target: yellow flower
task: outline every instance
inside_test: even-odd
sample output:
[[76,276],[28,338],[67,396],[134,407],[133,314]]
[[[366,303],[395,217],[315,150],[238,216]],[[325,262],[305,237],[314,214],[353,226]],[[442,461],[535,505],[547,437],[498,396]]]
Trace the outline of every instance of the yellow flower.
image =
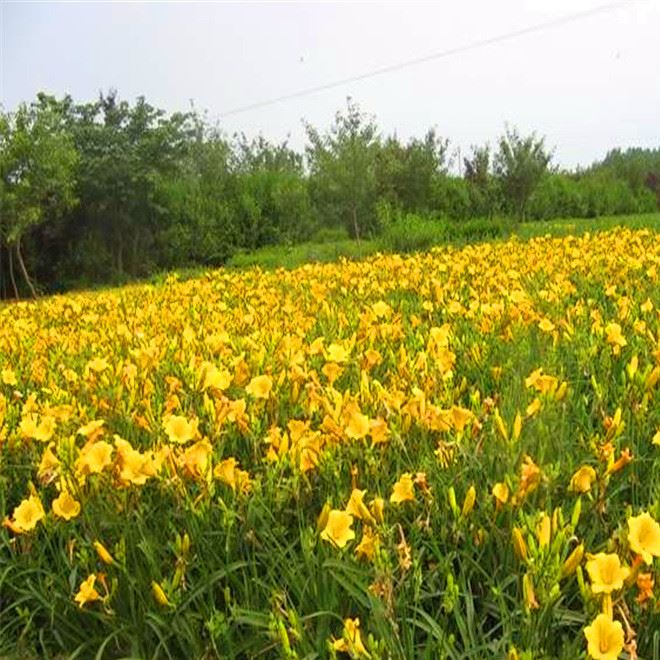
[[555,330],[555,326],[548,318],[544,318],[539,322],[538,326],[540,330],[546,333],[550,333]]
[[91,574],[86,580],[84,580],[74,598],[75,602],[77,602],[80,608],[81,608],[87,603],[96,601],[101,599],[101,597],[94,587],[97,577],[95,574]]
[[214,470],[214,476],[231,487],[234,491],[236,488],[236,470],[238,463],[236,459],[232,457],[230,457],[217,464]]
[[473,509],[476,499],[476,490],[474,486],[475,485],[471,485],[468,490],[465,496],[463,504],[461,513],[462,517],[467,517]]
[[540,606],[537,600],[531,575],[527,572],[523,577],[523,597],[525,606],[527,610],[531,610],[538,609]]
[[99,558],[102,562],[108,565],[112,565],[114,563],[114,559],[110,553],[101,542],[97,540],[93,544]]
[[410,473],[404,473],[394,485],[392,494],[390,498],[390,502],[395,503],[401,503],[407,501],[415,500],[413,481],[412,477]]
[[333,362],[328,362],[322,367],[322,372],[329,382],[332,385],[343,372],[343,367]]
[[111,459],[113,448],[110,444],[104,441],[98,441],[96,442],[89,442],[81,449],[80,454],[75,465],[81,474],[89,474],[100,473],[112,463]]
[[365,527],[362,538],[355,550],[355,554],[359,557],[363,557],[371,562],[379,546],[379,537],[369,527]]
[[49,442],[54,434],[55,428],[55,420],[52,416],[44,415],[37,424],[37,415],[33,413],[24,416],[19,427],[23,437],[34,439],[41,442]]
[[331,543],[337,547],[342,548],[351,540],[355,538],[355,533],[351,528],[353,521],[353,516],[345,511],[337,510],[331,510],[328,514],[327,523],[320,535],[322,539]]
[[81,509],[80,503],[65,490],[60,493],[60,494],[52,503],[52,508],[55,515],[68,521],[69,520],[78,516]]
[[644,313],[648,313],[652,311],[654,307],[654,306],[651,300],[647,297],[646,301],[640,305],[640,310]]
[[370,505],[370,510],[372,514],[377,522],[382,524],[384,521],[384,509],[385,503],[384,499],[380,497],[376,497],[372,501]]
[[551,531],[552,527],[550,518],[544,511],[541,515],[536,529],[537,537],[540,547],[546,547],[549,545],[551,538]]
[[60,465],[60,461],[55,455],[52,450],[55,446],[55,443],[50,443],[43,452],[37,473],[39,480],[43,483],[50,483],[57,475]]
[[205,439],[197,442],[186,450],[179,458],[179,464],[182,465],[191,477],[197,478],[206,476],[207,471],[210,467],[210,459],[212,452],[212,447],[209,440]]
[[630,572],[629,568],[621,566],[619,556],[615,554],[599,553],[590,557],[585,565],[591,581],[591,586],[593,593],[600,593],[609,594],[613,591],[621,589]]
[[369,421],[369,431],[374,445],[386,443],[388,440],[390,432],[386,421],[380,417]]
[[519,527],[514,527],[512,531],[512,539],[515,555],[522,561],[527,561],[528,552],[527,545],[522,534],[522,532]]
[[162,606],[166,607],[170,605],[170,603],[163,589],[159,583],[155,581],[152,581],[151,586],[153,596],[157,603]]
[[587,465],[583,465],[572,476],[570,484],[570,491],[577,493],[585,493],[591,490],[591,486],[597,475],[593,467]]
[[496,502],[496,507],[499,508],[504,505],[508,501],[509,495],[509,489],[506,483],[502,482],[499,482],[493,485],[492,494],[495,498]]
[[231,457],[219,462],[213,472],[214,476],[226,484],[230,486],[233,491],[238,491],[245,494],[251,489],[251,483],[249,473],[238,468],[238,462],[235,458]]
[[540,400],[537,396],[526,408],[526,417],[530,418],[534,416],[541,409],[542,405]]
[[542,475],[541,471],[530,456],[526,455],[521,468],[521,476],[517,492],[515,498],[517,502],[522,501],[527,495],[535,490],[540,483]]
[[231,384],[232,378],[231,374],[226,370],[219,370],[213,363],[207,362],[203,362],[199,370],[201,387],[202,391],[210,388],[211,389],[221,391],[228,389]]
[[1,376],[3,384],[10,386],[17,386],[17,379],[14,371],[10,368],[2,369]]
[[582,561],[584,553],[584,545],[580,544],[575,548],[564,562],[561,571],[561,577],[564,578],[570,576],[575,571]]
[[360,439],[366,437],[370,430],[370,426],[368,417],[364,415],[358,410],[352,412],[348,423],[345,430],[346,436],[351,439]]
[[588,654],[595,660],[616,660],[623,649],[624,643],[624,635],[622,626],[620,622],[614,621],[606,614],[599,614],[591,625],[584,628],[584,633],[588,643]]
[[116,435],[115,436],[115,446],[117,453],[118,476],[123,485],[133,484],[138,485],[144,485],[151,474],[149,457],[135,449],[127,441]]
[[328,347],[327,352],[327,357],[328,361],[340,364],[346,362],[349,356],[348,352],[345,347],[340,344],[334,343]]
[[372,305],[371,308],[375,316],[379,318],[391,316],[392,311],[390,306],[384,301],[380,300]]
[[362,641],[359,628],[360,622],[358,618],[352,619],[349,618],[344,620],[344,628],[342,638],[333,641],[332,646],[335,651],[349,654],[353,657],[360,657],[371,658]]
[[606,342],[612,345],[614,354],[618,354],[621,348],[626,346],[627,342],[622,333],[621,326],[617,323],[610,323],[605,326]]
[[77,434],[81,435],[87,438],[91,441],[95,440],[98,436],[102,435],[103,431],[102,428],[105,424],[104,420],[93,420],[78,429]]
[[366,491],[366,490],[353,489],[348,503],[346,508],[346,512],[357,518],[361,519],[370,524],[375,524],[375,520],[363,501]]
[[652,439],[652,444],[655,445],[660,446],[660,429],[658,429],[656,433],[654,435]]
[[189,421],[186,417],[177,415],[167,415],[164,420],[163,427],[170,441],[179,444],[184,444],[194,439],[198,431],[198,420]]
[[647,564],[651,564],[654,556],[656,557],[660,556],[660,525],[649,513],[645,512],[635,517],[631,517],[628,521],[629,530],[628,537],[630,548],[636,553],[640,555]]
[[100,373],[107,369],[109,365],[108,361],[104,358],[97,357],[91,360],[87,364],[87,369],[95,372]]
[[474,415],[471,410],[456,406],[452,406],[450,411],[452,424],[455,430],[460,433],[464,430],[467,423],[473,419]]
[[45,512],[39,496],[32,495],[28,498],[23,500],[13,511],[13,530],[19,533],[27,532],[32,530],[36,527],[37,523],[45,517]]
[[257,399],[268,399],[270,395],[273,383],[271,377],[267,375],[261,375],[252,378],[246,388],[246,392]]

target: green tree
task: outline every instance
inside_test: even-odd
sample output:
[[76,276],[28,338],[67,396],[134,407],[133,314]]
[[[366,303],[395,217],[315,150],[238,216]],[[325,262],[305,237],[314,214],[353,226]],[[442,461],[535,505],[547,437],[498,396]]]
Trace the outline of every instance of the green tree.
[[505,198],[517,219],[522,222],[526,217],[527,205],[531,196],[547,171],[552,155],[546,150],[543,138],[537,138],[535,132],[525,137],[521,136],[516,129],[507,128],[499,141],[499,149],[495,156],[494,162],[495,172],[501,184]]
[[32,229],[47,220],[58,217],[71,208],[76,202],[74,191],[78,155],[70,135],[66,130],[63,117],[54,105],[39,102],[28,105],[22,103],[14,113],[3,113],[0,120],[0,249],[5,248],[8,255],[9,273],[14,293],[18,298],[18,289],[14,275],[13,258],[15,254],[24,280],[32,295],[36,298],[36,290],[23,256],[22,242]]
[[487,143],[483,146],[471,146],[471,155],[463,159],[465,180],[469,182],[473,199],[472,204],[474,214],[478,216],[486,216],[491,219],[498,209],[498,185],[492,174],[493,159],[490,147]]
[[376,162],[380,146],[380,139],[374,119],[361,111],[358,105],[348,98],[346,113],[337,112],[331,129],[322,135],[310,125],[306,124],[307,137],[309,141],[306,151],[310,174],[311,193],[318,213],[325,225],[336,226],[342,224],[346,227],[350,235],[357,239],[377,229],[377,215],[376,211],[377,193]]
[[439,137],[434,129],[430,129],[423,139],[413,138],[405,145],[395,136],[390,136],[383,143],[377,157],[377,180],[379,197],[387,202],[408,212],[428,212],[431,208],[433,201],[434,183],[437,177],[446,173],[446,157],[448,141]]
[[161,212],[156,195],[161,178],[174,177],[178,171],[194,130],[188,114],[176,113],[170,116],[148,104],[142,96],[133,105],[121,100],[113,90],[95,102],[71,107],[69,117],[71,130],[81,157],[80,175],[77,190],[81,203],[80,212],[67,229],[73,240],[73,266],[94,272],[101,278],[104,272],[122,277],[127,272],[134,276],[147,272]]

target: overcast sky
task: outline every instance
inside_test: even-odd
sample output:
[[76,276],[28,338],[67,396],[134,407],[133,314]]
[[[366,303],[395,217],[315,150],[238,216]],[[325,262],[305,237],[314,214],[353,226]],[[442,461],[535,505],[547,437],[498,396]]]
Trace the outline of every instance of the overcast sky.
[[288,137],[297,149],[304,144],[303,118],[319,127],[328,127],[348,95],[376,117],[384,133],[397,132],[400,137],[420,136],[432,125],[457,148],[495,140],[506,123],[546,136],[547,144],[555,149],[555,162],[565,166],[590,163],[615,146],[660,146],[660,0],[637,0],[615,10],[575,22],[285,102],[221,118],[224,111],[453,48],[606,4],[607,0],[481,0],[373,3],[15,2],[0,0],[1,44],[0,98],[7,110],[32,99],[39,90],[87,101],[113,86],[127,100],[143,94],[151,104],[173,111],[189,109],[191,100],[219,121],[228,133],[238,131],[280,140]]

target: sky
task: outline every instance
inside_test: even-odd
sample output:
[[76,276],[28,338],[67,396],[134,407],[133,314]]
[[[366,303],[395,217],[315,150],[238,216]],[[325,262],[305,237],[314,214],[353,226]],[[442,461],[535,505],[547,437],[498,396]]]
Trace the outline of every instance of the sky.
[[507,123],[525,133],[536,131],[554,151],[554,162],[564,168],[590,164],[614,147],[659,147],[660,139],[660,0],[633,0],[587,18],[315,93],[224,117],[224,112],[431,54],[446,51],[608,4],[606,0],[484,0],[408,2],[45,2],[0,0],[0,102],[8,111],[42,91],[83,101],[93,100],[101,90],[117,89],[122,98],[132,100],[143,94],[151,104],[169,111],[189,110],[191,103],[230,134],[237,132],[288,142],[298,150],[305,144],[304,120],[324,130],[350,97],[375,117],[384,135],[395,133],[402,139],[421,136],[431,127],[448,140],[454,153],[466,153],[472,144],[495,143]]

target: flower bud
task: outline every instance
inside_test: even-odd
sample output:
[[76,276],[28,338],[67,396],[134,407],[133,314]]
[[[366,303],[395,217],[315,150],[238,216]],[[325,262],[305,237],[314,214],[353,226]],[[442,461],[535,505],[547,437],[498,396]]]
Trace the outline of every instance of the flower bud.
[[521,531],[519,527],[514,527],[512,531],[512,539],[515,555],[522,561],[526,561],[528,556],[527,546]]
[[561,576],[563,578],[570,576],[577,568],[581,563],[584,553],[584,544],[580,544],[575,548],[562,565]]
[[114,559],[102,543],[96,540],[93,545],[99,557],[105,564],[110,565],[114,563]]
[[466,494],[464,500],[461,514],[464,518],[468,516],[472,510],[474,506],[476,498],[476,490],[474,486],[475,485],[471,485]]

